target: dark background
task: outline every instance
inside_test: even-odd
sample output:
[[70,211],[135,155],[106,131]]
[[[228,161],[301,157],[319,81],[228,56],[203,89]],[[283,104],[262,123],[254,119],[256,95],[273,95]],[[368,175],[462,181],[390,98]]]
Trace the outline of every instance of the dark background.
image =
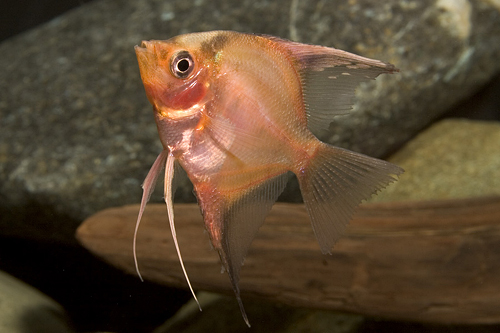
[[71,9],[89,2],[91,0],[5,0],[0,1],[0,41],[1,41],[48,21],[57,16]]

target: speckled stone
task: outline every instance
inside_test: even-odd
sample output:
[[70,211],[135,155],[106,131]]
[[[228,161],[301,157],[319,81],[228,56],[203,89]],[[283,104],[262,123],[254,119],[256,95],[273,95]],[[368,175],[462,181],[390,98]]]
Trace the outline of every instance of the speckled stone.
[[400,181],[392,184],[371,200],[376,202],[385,201],[424,200],[462,198],[493,195],[500,195],[500,122],[471,121],[463,119],[453,119],[441,121],[435,124],[411,141],[389,160],[405,169],[405,173],[400,177]]
[[[46,24],[0,44],[0,234],[74,243],[73,232],[82,219],[103,208],[139,202],[141,194],[140,184],[161,148],[157,135],[152,112],[141,83],[133,47],[143,39],[166,39],[178,34],[194,31],[222,29],[271,34],[303,42],[327,45],[393,63],[402,70],[400,74],[384,76],[358,89],[358,98],[352,114],[338,118],[331,126],[326,141],[375,156],[381,156],[399,146],[451,106],[472,93],[500,69],[500,9],[495,1],[448,1],[444,0],[400,1],[349,0],[332,5],[320,0],[267,1],[147,0],[132,1],[102,0],[84,5]],[[179,187],[177,198],[181,201],[194,201],[190,186]],[[293,182],[283,197],[297,201],[300,196]],[[155,194],[152,200],[161,201],[161,194]]]

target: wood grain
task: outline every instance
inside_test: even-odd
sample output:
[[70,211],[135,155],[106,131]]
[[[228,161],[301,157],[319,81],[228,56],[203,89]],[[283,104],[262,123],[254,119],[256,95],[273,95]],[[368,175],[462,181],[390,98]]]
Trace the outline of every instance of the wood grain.
[[[332,255],[322,255],[315,239],[303,205],[280,203],[276,204],[254,241],[241,272],[242,298],[254,295],[293,305],[317,308],[342,310],[380,317],[442,323],[500,323],[500,197],[471,199],[435,201],[367,204],[362,205],[350,225],[346,234],[335,247]],[[175,215],[178,239],[186,268],[194,288],[232,293],[227,274],[221,274],[221,266],[217,253],[211,249],[197,204],[175,204]],[[113,265],[135,274],[132,256],[132,238],[139,205],[132,205],[104,210],[88,218],[77,231],[77,237],[85,247]],[[146,279],[174,286],[186,287],[171,237],[164,205],[152,204],[147,207],[137,240],[138,254],[141,272]]]

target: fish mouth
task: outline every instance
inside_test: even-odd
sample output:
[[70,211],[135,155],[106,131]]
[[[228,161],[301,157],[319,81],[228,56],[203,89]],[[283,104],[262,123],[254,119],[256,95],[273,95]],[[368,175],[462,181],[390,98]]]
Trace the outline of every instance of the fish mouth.
[[151,43],[147,41],[141,41],[140,45],[136,45],[135,48],[136,50],[141,51],[145,51],[149,48],[148,47]]
[[148,64],[151,64],[153,60],[153,46],[151,42],[146,41],[142,41],[139,46],[138,44],[134,47],[136,55],[139,61],[140,67],[144,67],[145,68],[149,66]]

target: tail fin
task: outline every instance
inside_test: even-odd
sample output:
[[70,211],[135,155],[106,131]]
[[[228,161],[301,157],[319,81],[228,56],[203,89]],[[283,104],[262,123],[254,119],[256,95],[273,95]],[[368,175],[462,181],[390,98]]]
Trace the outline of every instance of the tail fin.
[[401,168],[388,162],[322,143],[301,174],[297,175],[305,205],[315,234],[323,253],[330,253],[333,246],[343,233],[355,210],[361,202],[385,187],[390,183],[397,180],[397,176],[405,171]]

